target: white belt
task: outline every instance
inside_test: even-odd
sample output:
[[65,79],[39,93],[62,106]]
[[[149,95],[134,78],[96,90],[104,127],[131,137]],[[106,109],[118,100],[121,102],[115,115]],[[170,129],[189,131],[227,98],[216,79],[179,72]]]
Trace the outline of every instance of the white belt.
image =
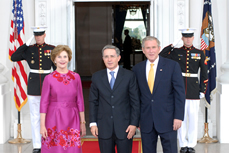
[[51,70],[40,70],[30,69],[30,72],[35,73],[43,74],[44,73],[51,73]]
[[198,74],[186,73],[182,73],[182,76],[187,77],[198,77]]

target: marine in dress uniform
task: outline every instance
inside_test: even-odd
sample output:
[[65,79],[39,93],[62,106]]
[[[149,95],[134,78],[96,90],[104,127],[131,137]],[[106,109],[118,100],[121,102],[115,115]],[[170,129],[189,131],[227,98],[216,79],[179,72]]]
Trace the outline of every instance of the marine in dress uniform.
[[[179,143],[181,148],[180,153],[193,153],[195,152],[194,148],[197,143],[198,121],[198,112],[199,108],[200,98],[203,98],[206,91],[207,83],[208,83],[207,68],[206,58],[203,51],[198,49],[193,46],[194,32],[194,29],[181,29],[182,33],[182,38],[184,45],[179,48],[174,48],[173,44],[166,47],[161,51],[160,55],[167,58],[177,61],[180,65],[182,72],[183,78],[184,78],[186,98],[185,111],[184,120],[181,127],[178,131],[178,135]],[[198,72],[200,69],[200,75],[198,80]],[[189,126],[187,126],[187,122],[189,122]],[[189,119],[189,121],[186,120]],[[187,135],[187,140],[186,138]]]
[[[39,153],[40,151],[41,145],[40,124],[40,102],[42,86],[43,81],[46,75],[48,75],[51,71],[51,67],[55,70],[56,68],[50,58],[51,52],[55,47],[55,46],[47,44],[44,41],[45,35],[46,37],[45,31],[45,27],[33,27],[34,34],[26,43],[21,46],[12,54],[11,59],[13,61],[17,61],[26,60],[30,68],[30,71],[28,79],[28,89],[27,87],[28,100],[30,109],[30,113],[32,129],[33,151],[33,153]],[[35,35],[36,44],[32,45],[30,45],[30,44],[33,39]]]

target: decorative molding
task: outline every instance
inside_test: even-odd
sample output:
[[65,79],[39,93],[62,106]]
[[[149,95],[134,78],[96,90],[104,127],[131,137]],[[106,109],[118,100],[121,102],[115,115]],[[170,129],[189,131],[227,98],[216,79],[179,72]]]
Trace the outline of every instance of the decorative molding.
[[35,11],[36,9],[35,14],[36,18],[35,19],[36,26],[47,26],[47,0],[36,0],[35,5]]
[[183,1],[177,1],[177,10],[178,20],[177,20],[179,25],[181,26],[184,25],[185,11],[184,12],[185,8],[185,2]]
[[47,14],[46,7],[47,9],[46,5],[47,6],[45,2],[40,2],[39,6],[40,12],[39,10],[40,24],[41,26],[45,26],[46,24],[46,15],[47,17],[46,12]]

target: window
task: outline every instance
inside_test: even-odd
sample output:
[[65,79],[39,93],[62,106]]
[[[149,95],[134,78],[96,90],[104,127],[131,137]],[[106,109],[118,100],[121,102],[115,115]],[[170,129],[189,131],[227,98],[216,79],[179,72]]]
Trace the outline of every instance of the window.
[[135,44],[141,42],[144,37],[146,37],[146,30],[143,17],[141,8],[137,8],[139,9],[136,9],[136,13],[130,12],[131,9],[129,9],[128,8],[126,17],[122,34],[122,38],[123,42],[125,38],[124,31],[124,30],[128,29],[129,30],[129,34],[132,39],[132,45],[136,45],[132,47],[136,48],[134,49],[139,49],[141,48],[141,44]]

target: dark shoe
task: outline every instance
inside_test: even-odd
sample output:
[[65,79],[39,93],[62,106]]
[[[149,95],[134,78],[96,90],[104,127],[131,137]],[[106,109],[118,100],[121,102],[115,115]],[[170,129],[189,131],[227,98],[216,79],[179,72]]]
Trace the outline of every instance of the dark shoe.
[[188,148],[188,153],[195,153],[195,152],[194,148]]
[[39,149],[35,148],[34,150],[33,148],[33,153],[40,153],[41,151],[41,149]]
[[188,147],[181,147],[180,152],[181,153],[188,153]]

